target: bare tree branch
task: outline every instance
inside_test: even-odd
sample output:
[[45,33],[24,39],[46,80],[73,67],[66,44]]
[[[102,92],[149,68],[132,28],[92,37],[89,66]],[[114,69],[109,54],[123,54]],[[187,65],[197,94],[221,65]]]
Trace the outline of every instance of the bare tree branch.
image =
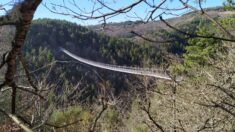
[[11,97],[12,95],[11,100],[11,110],[12,114],[15,114],[16,112],[16,97],[17,89],[15,84],[14,83],[11,85],[12,89],[12,93]]
[[94,132],[97,124],[97,122],[101,117],[103,113],[108,107],[106,103],[105,104],[104,99],[101,100],[102,102],[101,101],[102,105],[102,109],[101,110],[95,118],[94,122],[89,130],[89,132]]
[[191,34],[183,31],[171,25],[165,21],[162,17],[163,16],[160,16],[160,20],[164,23],[169,27],[182,34],[187,36],[191,38],[202,38],[211,39],[220,40],[224,41],[235,42],[235,40],[234,39],[230,39],[224,38],[213,36],[204,36],[196,34]]
[[171,43],[176,41],[174,40],[170,40],[162,41],[154,40],[150,38],[144,36],[134,31],[129,32],[143,39],[144,40],[149,41],[147,42],[158,43]]
[[19,88],[20,90],[25,91],[32,94],[37,96],[44,100],[46,100],[43,96],[38,93],[36,92],[38,91],[34,92],[36,91],[32,91],[24,87],[20,86],[16,86],[18,90]]
[[[203,12],[202,15],[206,17],[214,23],[227,35],[232,39],[234,39],[234,36],[229,32],[218,22],[208,15],[205,11],[201,10],[202,11]],[[184,6],[191,9],[195,11],[200,11],[198,9],[190,5],[186,2],[182,1],[184,0],[179,0]],[[201,1],[202,0],[199,0],[199,4]],[[200,7],[202,10],[201,5],[201,3],[200,6]]]
[[226,89],[220,86],[219,86],[212,84],[208,84],[206,85],[211,86],[216,88],[220,90],[230,97],[232,99],[235,101],[235,95],[234,97],[233,92],[229,91]]
[[[71,16],[74,18],[76,18],[82,20],[98,19],[103,18],[114,16],[117,14],[129,12],[131,9],[142,2],[143,2],[143,0],[139,0],[123,8],[121,8],[117,10],[107,13],[95,16],[91,15],[87,15],[79,13],[78,13],[75,11],[71,9],[66,6],[62,5],[58,5],[53,3],[51,3],[52,6],[57,7],[64,9],[65,9],[71,12],[72,13],[60,12],[59,12],[55,10],[53,10],[50,8],[45,4],[44,5],[48,10],[54,13],[62,15]],[[94,14],[93,12],[92,14]]]
[[208,124],[210,120],[210,118],[209,118],[205,120],[204,125],[196,132],[199,132],[209,128],[210,128],[212,127],[208,127]]
[[155,121],[151,115],[150,110],[151,104],[149,101],[147,109],[146,107],[144,107],[142,109],[143,111],[146,112],[147,116],[148,114],[148,117],[157,128],[162,132],[164,132],[164,130],[162,126]]
[[7,116],[8,117],[12,120],[15,122],[13,123],[15,123],[21,127],[24,131],[29,132],[33,132],[30,128],[23,123],[18,117],[13,114],[7,112],[0,108],[0,112]]
[[36,91],[38,91],[38,87],[37,89],[36,84],[35,86],[30,76],[30,74],[27,66],[21,53],[19,55],[19,59],[22,64],[23,67],[25,71],[26,76],[28,80],[28,81],[30,84],[35,90]]
[[56,129],[68,127],[72,125],[74,125],[84,120],[81,119],[79,120],[77,120],[73,122],[63,125],[56,125],[49,123],[45,123],[45,125],[56,128]]

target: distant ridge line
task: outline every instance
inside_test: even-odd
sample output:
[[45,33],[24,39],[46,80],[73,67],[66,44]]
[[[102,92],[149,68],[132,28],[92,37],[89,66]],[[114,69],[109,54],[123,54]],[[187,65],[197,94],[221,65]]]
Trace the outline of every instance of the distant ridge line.
[[148,68],[144,68],[130,67],[115,65],[107,64],[94,61],[86,59],[85,59],[74,54],[63,48],[60,48],[60,50],[69,56],[75,59],[80,62],[84,63],[91,66],[97,67],[103,69],[114,71],[125,73],[133,74],[137,75],[141,75],[153,77],[166,80],[173,80],[165,73],[160,72],[160,70]]

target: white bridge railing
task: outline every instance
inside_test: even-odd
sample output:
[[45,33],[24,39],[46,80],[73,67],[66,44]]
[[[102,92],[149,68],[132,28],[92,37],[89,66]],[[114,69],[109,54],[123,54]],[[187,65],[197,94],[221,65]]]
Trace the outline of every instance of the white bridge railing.
[[80,62],[85,63],[85,64],[100,68],[114,71],[126,73],[140,75],[149,76],[153,77],[167,80],[171,80],[171,79],[167,74],[160,71],[160,70],[149,68],[143,68],[131,67],[115,65],[107,64],[94,61],[82,58],[74,54],[73,54],[67,50],[63,48],[60,48],[60,50],[69,56],[79,61]]

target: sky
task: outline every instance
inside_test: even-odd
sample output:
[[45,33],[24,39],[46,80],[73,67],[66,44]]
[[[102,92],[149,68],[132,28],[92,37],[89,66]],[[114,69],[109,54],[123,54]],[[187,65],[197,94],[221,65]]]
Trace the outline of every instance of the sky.
[[[77,23],[83,25],[91,25],[100,24],[103,22],[100,20],[96,20],[82,21],[77,19],[70,16],[59,15],[51,12],[45,7],[45,5],[52,9],[53,7],[50,3],[58,4],[59,5],[63,5],[63,0],[43,0],[42,4],[38,8],[34,17],[34,19],[43,18],[48,18],[65,20]],[[143,18],[144,18],[149,10],[149,8],[145,5],[147,4],[141,4],[137,6],[129,13],[123,15],[119,15],[107,20],[106,22],[119,22],[131,20],[132,21],[139,20],[139,17],[137,20],[136,16]],[[80,8],[75,7],[72,3],[71,5],[72,0],[64,0],[67,7],[79,13],[79,8],[85,9],[88,13],[93,7],[93,5],[92,0],[74,0],[79,7]],[[134,2],[138,0],[105,0],[108,1],[109,6],[115,9],[122,8],[129,4]],[[222,6],[223,1],[225,0],[206,0],[206,1],[202,3],[202,7],[205,8],[211,7]],[[165,7],[172,8],[176,8],[181,6],[181,4],[177,1],[179,0],[168,0],[171,1],[163,5]],[[185,11],[174,12],[174,14],[181,15],[186,13],[190,11],[188,10],[183,10]],[[199,8],[197,2],[196,4],[195,0],[190,0],[191,2],[190,4],[198,8]],[[0,5],[4,4],[10,1],[11,0],[1,0]],[[167,18],[176,17],[175,15],[165,15],[164,18]],[[104,13],[106,13],[110,11],[106,9],[107,10],[100,10]],[[65,10],[59,9],[57,8],[58,12],[59,11],[67,12]],[[161,11],[159,10],[156,14],[156,17]],[[159,2],[163,0],[161,0],[154,0]],[[11,7],[7,7],[5,8],[9,8]],[[18,0],[13,0],[16,1]],[[153,0],[148,0],[151,1]]]

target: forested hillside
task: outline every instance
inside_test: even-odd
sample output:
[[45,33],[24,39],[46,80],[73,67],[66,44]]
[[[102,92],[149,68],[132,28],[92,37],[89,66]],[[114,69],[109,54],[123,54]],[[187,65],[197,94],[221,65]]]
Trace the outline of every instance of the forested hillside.
[[[88,26],[88,28],[96,32],[101,32],[109,36],[113,36],[128,37],[134,37],[136,36],[130,32],[133,31],[138,32],[144,34],[149,34],[165,29],[169,30],[170,28],[167,26],[162,22],[158,20],[153,21],[149,22],[146,23],[146,22],[140,20],[138,21],[129,21],[117,23],[107,23],[105,27],[106,28],[102,28],[102,25],[98,25]],[[166,20],[173,26],[175,26],[190,23],[190,24],[195,23],[195,22],[200,20],[201,19],[206,19],[201,16],[200,13],[193,11],[195,12],[188,12],[183,15],[177,17],[177,16]],[[217,7],[213,8],[210,8],[204,9],[207,13],[209,15],[213,18],[224,17],[224,18],[234,16],[235,14],[233,11],[229,11],[227,10],[222,7]]]
[[[25,55],[26,58],[31,58],[27,61],[31,62],[30,67],[36,69],[41,67],[54,60],[61,61],[71,61],[66,63],[58,62],[53,70],[52,76],[60,76],[62,73],[64,78],[57,78],[64,81],[62,84],[67,83],[75,85],[82,78],[84,78],[81,84],[85,87],[89,87],[84,90],[85,93],[79,93],[83,96],[82,99],[91,99],[98,94],[98,88],[100,83],[105,80],[110,86],[109,90],[118,95],[123,91],[129,92],[128,80],[131,79],[137,80],[136,76],[121,73],[106,71],[107,70],[94,69],[86,65],[78,63],[59,50],[60,47],[67,49],[76,54],[87,59],[110,64],[114,64],[124,66],[149,67],[153,67],[160,66],[166,62],[158,49],[144,42],[140,43],[135,43],[125,39],[121,39],[113,38],[103,35],[95,33],[85,28],[69,22],[53,20],[46,20],[37,20],[33,23],[29,32],[27,42],[26,40],[27,45],[24,49],[26,54]],[[79,97],[68,97],[71,98],[81,98]]]

